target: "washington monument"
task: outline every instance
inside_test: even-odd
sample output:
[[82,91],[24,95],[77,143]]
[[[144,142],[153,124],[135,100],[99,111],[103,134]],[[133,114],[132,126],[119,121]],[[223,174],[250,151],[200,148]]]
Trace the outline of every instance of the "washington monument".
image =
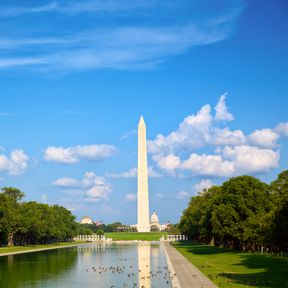
[[138,219],[137,228],[138,232],[150,232],[149,208],[148,182],[147,154],[146,131],[146,126],[142,115],[138,127],[138,195],[137,199],[138,203]]

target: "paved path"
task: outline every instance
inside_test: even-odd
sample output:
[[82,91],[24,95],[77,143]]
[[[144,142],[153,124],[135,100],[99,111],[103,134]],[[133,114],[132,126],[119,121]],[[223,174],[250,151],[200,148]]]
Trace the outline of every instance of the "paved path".
[[[173,288],[177,287],[178,288],[217,288],[217,286],[213,283],[189,261],[175,248],[168,242],[164,241],[164,245],[166,249],[166,257],[167,253],[173,266],[175,272],[178,278],[180,286],[176,286],[173,282]],[[168,260],[167,262],[169,262],[169,258]]]

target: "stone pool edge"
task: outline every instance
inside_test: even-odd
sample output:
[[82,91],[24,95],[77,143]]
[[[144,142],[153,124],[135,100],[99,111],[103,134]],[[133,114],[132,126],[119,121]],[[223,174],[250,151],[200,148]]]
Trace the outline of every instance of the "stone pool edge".
[[[166,248],[165,244],[162,242],[160,242],[160,244],[163,248],[167,264],[168,268],[168,271],[170,271],[169,275],[172,285],[173,288],[181,288],[181,284],[180,283],[177,275],[175,271],[174,267],[167,251]],[[171,272],[173,276],[174,275],[172,279],[171,277]]]
[[65,246],[44,248],[20,251],[11,252],[0,254],[0,257],[5,256],[15,255],[22,254],[37,252],[45,251],[49,250],[62,249],[67,248],[80,246],[88,244],[86,243],[82,243],[80,244],[74,244]]

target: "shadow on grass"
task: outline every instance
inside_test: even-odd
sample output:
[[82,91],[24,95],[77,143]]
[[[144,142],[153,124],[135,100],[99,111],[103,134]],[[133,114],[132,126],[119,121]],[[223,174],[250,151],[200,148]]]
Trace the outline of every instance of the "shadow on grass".
[[195,243],[193,242],[186,242],[184,243],[177,243],[176,246],[180,247],[193,254],[202,255],[210,255],[227,253],[231,253],[236,252],[234,253],[239,253],[239,252],[232,250],[228,248],[220,248],[209,245]]
[[288,258],[277,257],[273,256],[252,254],[243,253],[241,256],[241,262],[235,265],[243,266],[250,269],[260,269],[265,270],[262,272],[247,274],[219,273],[223,276],[231,280],[235,283],[244,284],[248,286],[257,287],[283,288],[288,288]]
[[[288,288],[288,257],[279,257],[267,255],[253,254],[247,252],[243,253],[234,250],[214,247],[207,245],[191,243],[182,243],[175,245],[184,249],[189,253],[196,255],[208,255],[223,254],[228,256],[222,259],[226,261],[225,265],[231,265],[229,271],[207,275],[211,280],[215,280],[216,277],[221,282],[225,283],[224,287],[230,287],[225,284],[231,283],[233,288],[233,284],[241,284],[246,286],[255,287],[280,288]],[[233,272],[233,266],[242,266],[248,273],[241,273]],[[239,260],[239,262],[235,264],[229,264],[231,257],[225,253],[229,252],[232,256],[234,254]],[[253,273],[253,269],[259,269],[262,271]],[[251,273],[248,272],[251,268]]]

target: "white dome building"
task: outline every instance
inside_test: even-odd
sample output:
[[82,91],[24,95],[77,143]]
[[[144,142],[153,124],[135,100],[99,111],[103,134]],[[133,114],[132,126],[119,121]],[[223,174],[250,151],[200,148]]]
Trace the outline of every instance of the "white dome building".
[[151,216],[150,223],[151,227],[153,225],[159,226],[160,224],[159,219],[155,211],[154,211],[152,215]]
[[155,228],[159,230],[160,231],[164,231],[167,227],[167,225],[161,225],[159,220],[158,216],[155,211],[154,211],[152,215],[151,216],[150,221],[150,225],[151,231],[155,229]]
[[[165,231],[167,229],[168,225],[169,224],[165,224],[161,225],[159,220],[158,216],[155,211],[154,211],[150,218],[150,228],[151,232],[160,231]],[[131,228],[136,228],[137,230],[137,224],[135,225],[130,225]]]
[[80,224],[93,224],[93,222],[91,218],[92,217],[86,216],[85,216],[81,219]]

